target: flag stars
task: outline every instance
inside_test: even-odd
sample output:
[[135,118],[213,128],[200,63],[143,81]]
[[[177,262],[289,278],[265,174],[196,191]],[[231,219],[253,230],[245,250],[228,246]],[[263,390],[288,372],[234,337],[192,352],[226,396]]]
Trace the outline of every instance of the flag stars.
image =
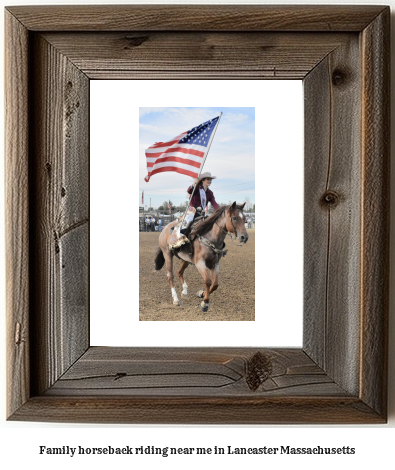
[[194,144],[207,146],[207,142],[208,142],[218,120],[218,118],[215,118],[191,129],[187,131],[185,136],[180,140],[180,143],[188,143],[189,145]]

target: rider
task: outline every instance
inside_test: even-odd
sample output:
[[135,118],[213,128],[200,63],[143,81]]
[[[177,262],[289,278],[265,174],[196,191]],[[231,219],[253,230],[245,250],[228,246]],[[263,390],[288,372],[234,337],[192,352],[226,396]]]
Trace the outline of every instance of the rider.
[[196,216],[200,216],[202,211],[204,211],[209,201],[216,211],[220,207],[217,203],[214,196],[213,192],[209,188],[211,185],[213,179],[216,179],[216,176],[212,176],[210,172],[206,172],[201,174],[199,178],[196,178],[193,184],[187,190],[188,193],[193,195],[190,201],[189,206],[195,208],[196,214],[187,215],[184,221],[182,228],[181,233],[185,233],[185,232],[192,222]]

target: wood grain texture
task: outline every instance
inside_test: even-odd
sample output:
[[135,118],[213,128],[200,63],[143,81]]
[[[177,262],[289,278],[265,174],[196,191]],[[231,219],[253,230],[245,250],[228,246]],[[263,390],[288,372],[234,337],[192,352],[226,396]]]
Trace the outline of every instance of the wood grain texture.
[[359,247],[359,236],[361,225],[360,181],[361,175],[360,122],[361,118],[360,101],[361,66],[359,56],[359,37],[355,36],[331,53],[304,81],[306,97],[305,132],[305,263],[304,273],[305,285],[304,348],[335,381],[350,393],[358,393],[359,344],[360,280],[361,253]]
[[72,226],[66,233],[61,234],[59,241],[59,255],[60,299],[61,322],[59,327],[62,344],[62,369],[67,369],[84,353],[89,343],[89,263],[88,259],[89,251],[89,224],[82,220],[81,224]]
[[190,5],[134,6],[128,5],[98,6],[67,5],[63,6],[46,6],[8,7],[9,11],[16,16],[31,31],[139,31],[143,30],[166,31],[329,31],[362,31],[384,8],[380,6],[329,6],[319,5],[309,6],[303,5],[259,6],[219,5],[215,6],[201,5]]
[[[7,34],[7,219],[8,419],[80,422],[167,423],[380,423],[386,420],[386,371],[388,292],[388,243],[389,79],[388,58],[389,8],[379,7],[187,7],[12,7],[6,12]],[[276,349],[221,349],[89,348],[89,79],[140,78],[274,79],[279,78],[304,78],[306,105],[306,223],[304,348],[298,350]],[[194,67],[185,66],[192,54],[198,58]],[[202,32],[201,16],[205,13],[206,22]],[[28,79],[28,61],[32,64]]]
[[304,396],[308,394],[320,396],[344,396],[344,391],[300,349],[283,349],[258,351],[266,358],[262,366],[258,367],[258,373],[263,376],[260,384],[253,390],[249,385],[249,362],[256,350],[235,348],[231,349],[199,348],[190,349],[142,348],[116,348],[94,347],[89,349],[79,361],[67,371],[51,389],[47,391],[46,395],[106,395],[110,389],[113,394],[132,396],[206,396],[219,397],[224,396],[243,397],[283,396],[285,392],[290,396]]
[[331,146],[330,126],[331,120],[331,107],[330,92],[331,86],[329,60],[327,55],[322,62],[309,73],[304,81],[304,92],[306,97],[304,111],[305,126],[304,131],[305,135],[304,182],[304,307],[303,326],[303,346],[305,350],[317,363],[320,367],[325,368],[327,293],[328,245],[328,231],[330,215],[329,208],[321,204],[321,200],[327,188],[328,165],[330,160]]
[[34,397],[22,407],[12,416],[12,420],[56,422],[95,423],[137,423],[156,424],[160,423],[173,424],[283,424],[382,424],[384,420],[356,397],[289,397],[258,399],[254,398],[214,397],[114,397],[110,395],[106,397],[93,397],[89,395],[82,397],[72,396],[64,397]]
[[388,8],[365,29],[362,35],[363,47],[363,62],[362,141],[362,177],[363,193],[361,246],[362,256],[361,276],[363,287],[361,302],[361,331],[360,396],[368,405],[385,415],[387,408],[387,372],[389,280],[389,232],[390,196],[389,192],[390,164],[390,60],[389,40],[390,30],[390,13]]
[[50,33],[43,35],[48,42],[71,61],[91,79],[104,79],[110,75],[114,79],[240,79],[244,78],[267,79],[302,79],[327,55],[347,41],[348,33],[314,35],[303,33],[229,33],[187,32],[173,33],[143,32],[135,33],[129,33],[72,34]]
[[32,122],[31,126],[34,137],[32,148],[35,164],[31,171],[32,197],[31,209],[34,214],[31,224],[32,240],[32,263],[35,273],[33,284],[34,326],[32,333],[35,345],[33,366],[37,372],[34,383],[35,393],[41,393],[53,384],[58,377],[84,353],[89,344],[89,244],[88,239],[89,197],[89,80],[66,57],[57,51],[40,36],[31,41],[33,54],[36,59],[31,85],[33,91]]
[[7,413],[11,414],[21,406],[30,396],[29,377],[30,377],[29,336],[29,204],[28,162],[29,155],[28,144],[28,31],[12,16],[5,11],[5,36],[6,44],[5,67],[5,133],[6,177],[5,181],[6,215],[6,273],[7,345]]

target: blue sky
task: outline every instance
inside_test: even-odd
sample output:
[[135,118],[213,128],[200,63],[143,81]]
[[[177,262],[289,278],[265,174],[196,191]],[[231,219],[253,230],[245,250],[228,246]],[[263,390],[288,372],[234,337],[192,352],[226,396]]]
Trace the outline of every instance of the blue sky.
[[151,199],[151,205],[156,208],[169,199],[176,205],[186,202],[186,190],[192,181],[190,177],[173,172],[169,172],[153,175],[148,183],[143,180],[147,173],[144,149],[159,141],[166,141],[202,123],[223,113],[202,171],[207,171],[218,177],[213,182],[211,187],[218,203],[227,203],[235,200],[239,203],[245,202],[247,197],[251,203],[255,203],[255,107],[156,107],[139,107],[139,190],[141,206],[141,194],[144,189],[144,204],[148,207]]

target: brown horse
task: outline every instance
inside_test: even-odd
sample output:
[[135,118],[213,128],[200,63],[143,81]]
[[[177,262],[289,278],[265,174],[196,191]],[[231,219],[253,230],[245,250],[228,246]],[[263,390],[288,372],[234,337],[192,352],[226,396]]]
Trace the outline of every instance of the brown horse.
[[171,290],[174,305],[180,305],[173,282],[173,258],[175,254],[183,261],[177,273],[182,284],[182,296],[187,298],[187,285],[184,279],[184,272],[190,263],[194,264],[204,279],[206,289],[198,292],[197,296],[203,299],[200,306],[203,312],[207,312],[209,307],[209,295],[218,288],[219,261],[226,253],[224,240],[227,234],[234,234],[242,244],[249,240],[245,225],[245,217],[243,213],[244,204],[237,206],[235,201],[231,206],[222,206],[209,217],[193,225],[190,233],[191,243],[187,243],[177,250],[171,250],[168,246],[174,228],[179,222],[175,221],[166,226],[161,233],[159,239],[159,247],[155,259],[155,269],[160,270],[166,262],[167,276]]

